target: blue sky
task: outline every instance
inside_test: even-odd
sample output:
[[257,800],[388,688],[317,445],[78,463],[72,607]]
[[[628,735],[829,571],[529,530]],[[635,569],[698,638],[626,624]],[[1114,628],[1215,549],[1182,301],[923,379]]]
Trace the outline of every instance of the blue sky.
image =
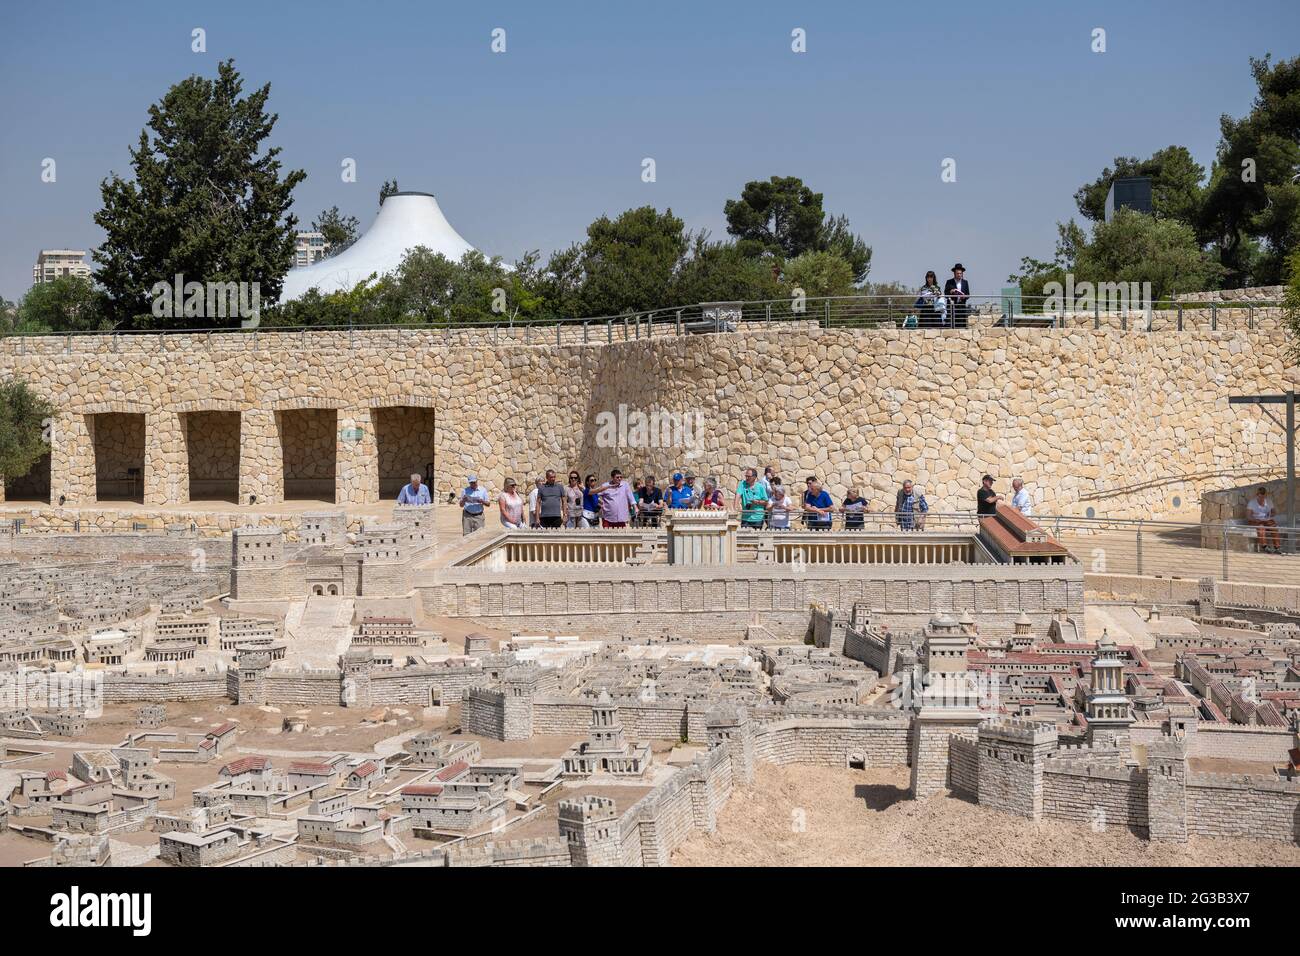
[[[309,174],[295,194],[295,212],[304,223],[334,203],[369,226],[382,180],[395,177],[403,188],[434,192],[456,230],[482,251],[512,260],[527,249],[554,250],[580,238],[597,216],[652,203],[724,238],[723,203],[751,179],[794,174],[825,195],[826,210],[846,215],[875,251],[870,279],[918,282],[927,268],[944,274],[961,259],[977,292],[996,292],[1024,254],[1051,257],[1055,222],[1075,214],[1072,193],[1119,154],[1144,156],[1171,143],[1185,144],[1207,169],[1217,143],[1219,114],[1243,115],[1254,97],[1247,57],[1297,55],[1294,0],[1263,0],[1236,7],[1193,0],[1072,4],[1036,2],[644,3],[261,2],[181,3],[169,2],[22,4],[4,10],[0,36],[0,296],[21,297],[39,248],[91,248],[103,239],[91,217],[100,205],[99,182],[112,170],[129,175],[128,149],[166,88],[191,73],[214,74],[217,60],[233,56],[249,88],[269,82],[284,162]],[[358,182],[341,182],[342,159],[357,160]],[[506,29],[506,53],[490,52],[491,30]],[[193,28],[206,29],[207,53],[190,51]],[[40,182],[44,158],[57,161],[57,183]],[[790,51],[794,28],[806,30],[807,53]],[[941,162],[956,159],[957,182],[941,182]],[[1090,51],[1095,27],[1106,29],[1106,53]],[[645,156],[656,160],[657,182],[640,179]]]

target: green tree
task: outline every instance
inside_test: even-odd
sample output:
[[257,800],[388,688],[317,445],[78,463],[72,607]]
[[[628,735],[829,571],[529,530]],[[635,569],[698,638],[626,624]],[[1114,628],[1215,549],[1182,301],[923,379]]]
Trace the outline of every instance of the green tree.
[[1292,252],[1287,261],[1288,281],[1285,296],[1285,314],[1291,334],[1291,353],[1293,361],[1300,365],[1300,247]]
[[735,237],[745,254],[756,255],[765,252],[791,259],[805,252],[815,250],[823,232],[823,194],[814,192],[798,178],[773,176],[767,181],[751,181],[744,186],[739,200],[726,200],[724,208],[729,234]]
[[351,326],[413,324],[420,320],[404,315],[399,295],[391,278],[372,276],[357,283],[350,289],[323,294],[315,287],[293,300],[277,304],[262,311],[261,328],[290,327],[320,327],[345,328]]
[[783,279],[789,289],[801,288],[808,297],[820,297],[848,295],[853,293],[853,275],[851,266],[839,256],[827,251],[809,251],[785,263]]
[[580,316],[583,310],[582,293],[584,280],[583,265],[584,246],[578,242],[552,253],[545,266],[529,279],[531,287],[542,300],[545,315],[561,318]]
[[381,208],[386,198],[399,192],[398,183],[396,179],[390,180],[385,180],[381,186],[379,193],[379,205]]
[[1153,300],[1162,300],[1179,293],[1193,292],[1213,288],[1224,272],[1211,254],[1201,248],[1191,227],[1181,222],[1156,218],[1126,209],[1118,211],[1110,222],[1097,223],[1091,240],[1078,248],[1073,266],[1076,281],[1135,283],[1150,283]]
[[15,334],[19,322],[17,304],[10,301],[0,295],[0,337]]
[[872,251],[860,236],[853,233],[846,216],[829,217],[823,210],[823,194],[814,192],[797,177],[773,177],[766,181],[751,181],[744,186],[740,199],[727,201],[724,206],[729,234],[735,237],[742,253],[751,256],[774,255],[788,261],[806,252],[825,251],[838,256],[850,264],[854,284],[863,282],[869,270]]
[[313,231],[320,232],[329,246],[327,257],[333,257],[353,244],[358,237],[359,221],[355,216],[343,216],[337,205],[323,211],[311,225]]
[[105,316],[102,296],[88,279],[78,276],[62,276],[51,281],[33,285],[24,296],[17,308],[15,332],[19,334],[66,333],[88,332],[111,328],[111,324]]
[[1067,273],[1072,272],[1080,250],[1087,242],[1087,237],[1083,230],[1073,219],[1066,223],[1057,223],[1058,236],[1053,260],[1046,261],[1024,256],[1021,261],[1021,273],[1009,275],[1007,282],[1020,286],[1023,299],[1023,308],[1031,313],[1041,311],[1041,305],[1047,283],[1052,282],[1065,286]]
[[783,297],[783,291],[779,282],[780,260],[774,257],[756,258],[745,255],[735,243],[709,241],[707,232],[701,231],[692,237],[690,256],[682,263],[674,285],[673,301],[680,305],[704,302],[769,300]]
[[0,381],[0,482],[25,476],[50,448],[48,427],[55,411],[49,403],[33,394],[22,379],[14,378]]
[[1221,137],[1202,208],[1199,238],[1216,244],[1228,287],[1279,283],[1284,279],[1289,256],[1300,241],[1300,56],[1272,65],[1269,57],[1249,60],[1258,91],[1250,113],[1238,121],[1224,114],[1220,120]]
[[669,210],[661,214],[650,205],[626,211],[613,220],[603,216],[589,225],[581,259],[584,280],[580,296],[585,314],[595,316],[654,309],[671,304],[670,294],[676,272],[688,246],[684,223]]
[[105,291],[107,316],[118,325],[140,324],[164,328],[193,324],[193,318],[159,319],[149,314],[150,287],[180,274],[185,281],[259,283],[261,299],[273,302],[280,294],[282,278],[293,263],[296,218],[289,214],[292,189],[306,177],[302,170],[281,175],[278,147],[262,148],[278,117],[265,112],[270,84],[242,97],[243,83],[231,60],[219,63],[215,80],[194,75],[171,87],[158,104],[149,107],[149,121],[131,152],[134,180],[126,181],[114,173],[101,184],[103,207],[93,218],[108,234],[104,244],[94,252],[97,280]]
[[1083,216],[1096,223],[1104,220],[1106,198],[1114,179],[1143,176],[1151,176],[1153,214],[1158,217],[1174,219],[1193,226],[1198,222],[1205,169],[1194,161],[1189,151],[1184,146],[1172,145],[1154,153],[1146,161],[1133,157],[1115,157],[1113,168],[1107,167],[1096,180],[1079,188],[1075,194],[1076,205]]
[[833,253],[847,262],[852,270],[854,284],[860,284],[865,280],[870,268],[872,250],[861,237],[852,232],[847,217],[842,215],[836,217],[829,217],[824,224],[817,243],[817,249]]

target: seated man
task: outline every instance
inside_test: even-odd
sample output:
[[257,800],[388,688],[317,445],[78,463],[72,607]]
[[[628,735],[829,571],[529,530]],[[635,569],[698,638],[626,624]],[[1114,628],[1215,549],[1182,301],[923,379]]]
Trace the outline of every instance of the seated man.
[[402,505],[431,505],[431,498],[428,486],[423,484],[421,474],[412,473],[408,484],[401,489],[396,502]]
[[1260,486],[1257,490],[1256,496],[1247,503],[1247,520],[1251,525],[1256,527],[1258,550],[1263,553],[1281,554],[1280,536],[1276,520],[1276,510],[1268,495],[1266,486]]

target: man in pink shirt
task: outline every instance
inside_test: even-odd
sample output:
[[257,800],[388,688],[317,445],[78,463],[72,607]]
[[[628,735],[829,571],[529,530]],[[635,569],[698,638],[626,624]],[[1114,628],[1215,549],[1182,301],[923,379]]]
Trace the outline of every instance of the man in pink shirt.
[[611,480],[597,489],[600,506],[602,528],[626,527],[636,512],[635,496],[631,486],[624,482],[621,471],[616,469],[611,472]]

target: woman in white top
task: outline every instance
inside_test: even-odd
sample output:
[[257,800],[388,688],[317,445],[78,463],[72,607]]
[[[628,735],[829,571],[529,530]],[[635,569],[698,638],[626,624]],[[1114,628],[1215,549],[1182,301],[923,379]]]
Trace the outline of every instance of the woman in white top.
[[540,527],[540,519],[539,498],[540,488],[543,479],[539,477],[535,479],[533,488],[530,490],[528,498],[529,514],[529,523],[532,528]]
[[790,516],[790,501],[783,486],[779,484],[773,484],[771,491],[771,499],[769,513],[769,526],[774,529],[788,529]]
[[505,489],[499,497],[499,503],[500,519],[503,526],[512,529],[519,529],[524,527],[523,518],[524,499],[516,492],[516,483],[514,479],[507,479],[505,483]]

